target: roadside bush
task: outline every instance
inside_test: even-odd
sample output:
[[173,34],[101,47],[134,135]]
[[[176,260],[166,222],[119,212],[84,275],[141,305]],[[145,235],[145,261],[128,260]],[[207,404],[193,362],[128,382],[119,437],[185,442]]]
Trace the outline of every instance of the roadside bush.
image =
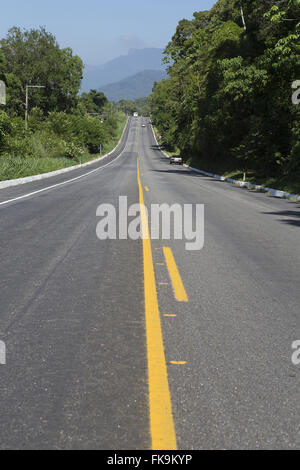
[[[11,117],[7,115],[4,119],[2,114],[2,126],[0,123],[0,130],[2,127],[2,135],[5,134],[5,138],[2,140],[2,148],[0,151],[8,153],[15,155],[26,156],[29,151],[29,139],[28,135],[26,135],[24,127],[24,119],[17,117]],[[1,116],[0,119],[1,122]],[[1,129],[0,132],[1,135]]]
[[85,150],[80,146],[73,143],[72,142],[68,143],[64,141],[64,151],[63,156],[64,156],[71,159],[76,159],[74,158],[80,159],[80,158],[85,152]]
[[18,156],[26,158],[31,152],[30,137],[26,137],[10,135],[7,139],[5,147],[5,152],[13,157]]
[[0,110],[0,153],[4,151],[7,143],[7,140],[13,128],[12,125],[11,120],[7,114],[4,111]]
[[292,144],[292,148],[290,158],[290,168],[289,168],[291,175],[292,173],[295,179],[295,177],[299,178],[300,176],[300,121],[296,121],[294,125],[292,132],[293,137]]
[[90,153],[95,154],[99,152],[99,145],[101,144],[102,146],[110,140],[110,134],[107,129],[105,124],[101,123],[99,119],[90,117],[84,117],[77,120],[77,129],[78,135],[81,135],[82,143],[87,146]]
[[[45,118],[44,118],[42,110],[39,108],[35,107],[30,110],[29,129],[34,132],[34,131],[39,130],[43,128]],[[24,129],[24,125],[23,123],[23,127]]]
[[[73,137],[75,132],[74,125],[74,120],[72,115],[67,114],[63,112],[51,112],[46,119],[43,124],[43,129],[48,131],[67,140]],[[76,120],[78,117],[76,115]]]
[[82,116],[78,115],[69,115],[63,112],[56,112],[50,113],[47,119],[43,120],[38,109],[32,111],[29,128],[26,133],[23,118],[17,117],[11,118],[4,112],[0,112],[0,152],[5,152],[13,156],[27,157],[52,158],[64,157],[71,158],[80,158],[83,154],[88,152],[92,154],[98,153],[100,144],[103,146],[117,135],[117,124],[114,119],[109,119],[102,124],[98,118],[94,118],[87,115]]
[[60,157],[64,155],[65,147],[65,143],[62,138],[57,137],[54,133],[43,130],[41,130],[32,134],[29,141],[29,155],[34,157],[45,158],[49,157],[54,158]]
[[110,138],[110,137],[115,135],[117,130],[117,125],[114,121],[113,125],[109,119],[102,124],[99,119],[85,115],[86,116],[74,115],[69,115],[63,112],[59,113],[54,112],[49,114],[49,116],[44,124],[44,128],[52,132],[67,141],[71,141],[75,145],[82,148],[87,147],[89,152],[93,154],[98,153],[100,144],[104,145]]

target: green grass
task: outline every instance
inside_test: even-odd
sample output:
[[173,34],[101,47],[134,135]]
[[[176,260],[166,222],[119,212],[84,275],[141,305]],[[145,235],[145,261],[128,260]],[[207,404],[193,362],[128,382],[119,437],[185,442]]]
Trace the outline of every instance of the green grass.
[[[254,184],[270,188],[284,191],[290,193],[296,194],[300,194],[300,181],[296,179],[292,180],[291,178],[283,177],[262,177],[254,172],[250,172],[246,174],[246,181]],[[223,173],[223,176],[239,180],[243,180],[243,172],[237,169],[232,171]]]
[[[65,168],[87,162],[99,157],[99,155],[92,155],[88,153],[75,158],[57,157],[45,157],[41,158],[37,157],[8,156],[6,155],[0,156],[0,181],[20,178],[49,172]],[[115,148],[121,137],[127,118],[125,115],[120,115],[118,119],[118,128],[116,137],[104,146],[102,153],[104,155]]]
[[105,154],[108,153],[114,149],[118,143],[122,135],[125,125],[127,121],[127,117],[125,114],[121,113],[120,112],[118,119],[118,127],[116,137],[109,142],[109,143],[104,145],[103,152],[101,153]]
[[0,158],[0,181],[20,178],[37,174],[47,173],[48,172],[53,171],[80,163],[74,159],[65,158],[61,157],[55,158],[26,158],[15,156],[4,156]]
[[[300,195],[300,183],[299,178],[283,177],[263,177],[254,171],[247,171],[245,181],[253,184],[270,188],[277,190],[280,190],[297,195]],[[230,178],[242,181],[243,179],[243,171],[240,169],[233,169],[229,171],[223,171],[216,166],[209,166],[209,168],[203,163],[190,159],[187,163],[194,167],[199,169],[217,174],[226,178]]]

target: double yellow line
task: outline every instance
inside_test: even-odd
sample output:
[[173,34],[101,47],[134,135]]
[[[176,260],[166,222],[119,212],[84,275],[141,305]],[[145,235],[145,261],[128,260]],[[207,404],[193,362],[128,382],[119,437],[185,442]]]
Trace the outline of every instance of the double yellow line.
[[150,428],[153,450],[174,450],[177,448],[171,401],[163,342],[159,308],[158,303],[151,244],[147,215],[144,203],[143,190],[140,177],[139,160],[137,160],[137,178],[139,190],[139,199],[141,214],[141,222],[143,238],[144,280],[145,313],[146,321],[147,353],[148,361],[149,410],[150,412]]
[[173,287],[176,300],[180,302],[188,302],[188,297],[185,289],[178,269],[172,252],[171,248],[167,247],[163,247],[164,254],[166,261],[169,273]]

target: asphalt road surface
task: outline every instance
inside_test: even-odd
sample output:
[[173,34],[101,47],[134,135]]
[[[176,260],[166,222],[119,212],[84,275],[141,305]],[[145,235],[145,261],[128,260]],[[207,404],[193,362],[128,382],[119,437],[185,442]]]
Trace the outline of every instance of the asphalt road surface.
[[[283,449],[300,447],[299,422],[300,366],[292,363],[292,343],[300,338],[300,205],[236,187],[200,175],[180,166],[172,166],[156,145],[148,118],[131,119],[122,142],[113,155],[89,167],[40,181],[0,190],[0,339],[6,345],[6,364],[0,364],[0,448],[6,449],[149,449],[157,447],[163,433],[166,440],[161,446],[182,449]],[[205,241],[202,250],[186,251],[186,240],[163,240],[99,239],[95,232],[100,219],[96,214],[99,204],[112,204],[118,210],[119,196],[128,196],[128,205],[145,203],[148,209],[154,204],[205,204]]]

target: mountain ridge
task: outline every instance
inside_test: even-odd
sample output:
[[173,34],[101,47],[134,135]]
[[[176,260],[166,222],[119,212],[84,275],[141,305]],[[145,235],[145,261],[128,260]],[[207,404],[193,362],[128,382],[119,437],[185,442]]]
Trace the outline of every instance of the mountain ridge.
[[155,81],[158,82],[167,77],[167,73],[165,71],[155,70],[145,70],[114,83],[112,83],[98,88],[100,92],[101,90],[110,101],[118,101],[122,99],[130,100],[134,100],[145,97],[149,96],[152,91],[153,86]]
[[91,89],[98,89],[101,87],[112,84],[127,78],[145,70],[165,70],[165,66],[162,65],[163,49],[155,48],[146,48],[142,49],[130,49],[127,55],[122,55],[107,62],[107,63],[97,66],[86,65],[82,82],[81,90],[87,92]]

